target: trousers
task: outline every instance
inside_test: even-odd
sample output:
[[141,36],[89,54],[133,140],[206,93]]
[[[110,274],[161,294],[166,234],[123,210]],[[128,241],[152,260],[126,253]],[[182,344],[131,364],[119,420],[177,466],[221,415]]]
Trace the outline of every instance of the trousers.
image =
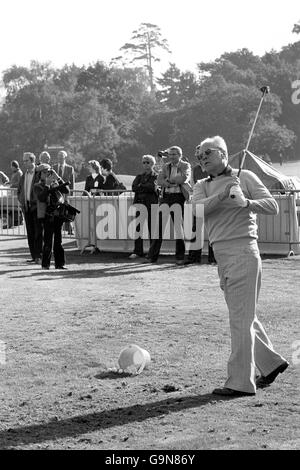
[[24,216],[26,228],[28,244],[30,252],[32,259],[41,258],[42,249],[42,245],[43,229],[41,221],[37,216],[37,209],[31,210],[33,211],[27,210],[24,211]]
[[242,239],[223,242],[217,242],[213,244],[214,255],[217,261],[221,288],[224,292],[225,299],[229,312],[229,317],[231,337],[231,353],[229,358],[227,371],[228,376],[224,386],[236,390],[251,393],[256,393],[255,372],[256,367],[264,377],[270,373],[286,360],[275,351],[262,324],[257,318],[256,309],[261,283],[262,265],[259,250],[255,239]]
[[62,228],[63,222],[61,218],[50,216],[46,216],[44,220],[44,239],[42,259],[42,267],[49,267],[51,262],[52,252],[53,248],[55,267],[60,267],[65,265],[65,255],[64,250],[62,244]]
[[[166,204],[170,208],[174,205],[179,205],[181,209],[181,234],[176,236],[181,238],[176,238],[175,245],[175,256],[176,260],[183,260],[185,253],[185,246],[183,230],[182,225],[183,224],[184,206],[185,201],[184,196],[180,193],[176,193],[172,194],[166,194],[160,201],[160,206]],[[152,240],[148,254],[148,258],[154,261],[158,259],[163,239],[162,226],[162,218],[160,213],[158,217],[159,231],[159,235],[157,239]],[[174,215],[171,211],[171,218],[174,223]]]

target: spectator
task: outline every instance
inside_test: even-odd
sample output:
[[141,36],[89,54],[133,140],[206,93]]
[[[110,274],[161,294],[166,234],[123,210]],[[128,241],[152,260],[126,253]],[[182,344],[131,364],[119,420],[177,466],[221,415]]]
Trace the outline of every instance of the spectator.
[[10,187],[13,188],[18,188],[21,177],[23,174],[22,170],[20,169],[18,161],[14,160],[11,163],[11,169],[12,173],[10,181]]
[[[118,179],[115,174],[112,170],[113,169],[113,165],[111,160],[107,158],[105,158],[100,161],[101,170],[102,174],[105,178],[105,181],[103,185],[103,189],[106,190],[112,190],[116,191],[121,190],[120,193],[121,192],[127,189],[126,188]],[[103,194],[106,195],[111,194],[107,192]]]
[[[187,264],[201,263],[202,253],[202,249],[198,249],[196,250],[190,249],[188,253],[188,255],[186,263]],[[208,176],[206,172],[202,170],[200,164],[197,164],[193,167],[192,172],[192,181],[193,185],[199,180],[200,180]],[[193,232],[195,232],[196,228],[196,218],[194,215],[193,220]],[[209,250],[213,248],[210,248],[210,244],[208,244],[209,248]]]
[[[170,207],[180,205],[181,211],[180,215],[181,219],[180,224],[181,234],[175,234],[176,238],[176,248],[175,261],[177,265],[184,265],[185,247],[183,229],[183,221],[185,197],[183,191],[183,185],[189,182],[191,174],[191,167],[189,163],[182,160],[182,149],[177,146],[173,146],[168,149],[169,162],[163,165],[162,170],[157,179],[157,184],[162,187],[162,197],[159,205],[166,204]],[[153,263],[157,261],[159,255],[162,242],[162,223],[160,222],[162,214],[159,214],[158,223],[159,232],[158,237],[152,241],[146,262]],[[174,214],[171,210],[171,217],[174,223]]]
[[37,199],[38,217],[43,225],[44,231],[44,238],[42,256],[42,269],[48,270],[50,266],[52,254],[52,248],[54,256],[55,269],[67,269],[65,266],[65,255],[62,243],[62,231],[63,219],[59,217],[58,209],[58,205],[64,202],[63,194],[67,194],[69,190],[67,186],[54,170],[51,170],[50,165],[44,164],[40,164],[38,168],[39,176],[39,181],[34,185],[34,189]]
[[[135,194],[133,204],[140,204],[144,205],[147,212],[148,232],[151,245],[151,206],[158,203],[158,199],[157,174],[154,170],[154,168],[156,161],[152,155],[144,155],[142,158],[143,172],[137,175],[132,184],[132,190]],[[133,259],[144,256],[143,243],[143,239],[140,235],[134,242],[134,252],[130,255],[130,259]],[[142,231],[142,227],[140,225],[140,232]]]
[[39,160],[40,164],[46,164],[50,165],[51,158],[50,154],[46,151],[42,151],[40,155],[39,156]]
[[32,258],[26,262],[39,264],[41,260],[42,246],[42,225],[37,216],[37,199],[33,189],[35,184],[39,179],[39,175],[35,164],[36,158],[34,154],[30,152],[25,152],[23,155],[23,162],[26,171],[21,176],[17,192],[17,196],[23,212],[24,216],[30,253]]
[[5,185],[9,183],[9,179],[7,175],[4,172],[0,171],[0,185]]
[[66,151],[62,150],[60,152],[59,150],[57,157],[58,163],[53,165],[53,169],[64,182],[69,182],[69,187],[72,191],[73,190],[75,186],[75,174],[74,167],[66,163],[67,153]]
[[104,180],[103,176],[101,174],[101,170],[100,163],[96,160],[90,160],[88,163],[88,169],[90,173],[91,174],[87,176],[85,184],[85,191],[90,192],[91,192],[96,195],[97,195],[101,194],[97,190],[103,188]]
[[[75,174],[74,167],[66,163],[67,156],[67,152],[63,150],[58,152],[57,159],[58,163],[53,165],[53,169],[64,182],[68,182],[70,190],[75,189]],[[63,225],[68,234],[71,235],[73,234],[73,227],[71,222],[67,222]],[[65,201],[67,201],[67,195],[65,195]]]

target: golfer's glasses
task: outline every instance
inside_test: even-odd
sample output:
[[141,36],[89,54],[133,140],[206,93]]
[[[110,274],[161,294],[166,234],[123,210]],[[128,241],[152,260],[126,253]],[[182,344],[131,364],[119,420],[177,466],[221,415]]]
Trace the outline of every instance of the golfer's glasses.
[[149,164],[149,165],[153,162],[148,161],[144,161],[141,163],[145,164]]
[[213,151],[218,151],[224,153],[224,151],[222,149],[218,148],[207,148],[203,153],[199,153],[199,149],[196,149],[196,153],[195,156],[200,160],[202,160],[208,157],[212,154]]

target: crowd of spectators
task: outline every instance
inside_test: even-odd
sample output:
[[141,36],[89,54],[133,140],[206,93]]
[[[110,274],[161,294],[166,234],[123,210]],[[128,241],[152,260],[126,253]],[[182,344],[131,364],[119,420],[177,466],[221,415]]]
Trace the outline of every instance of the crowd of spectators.
[[[67,152],[61,149],[57,155],[56,162],[52,165],[50,153],[42,150],[37,160],[33,153],[25,152],[23,158],[24,174],[17,160],[11,161],[11,178],[0,171],[0,184],[17,189],[18,197],[24,215],[31,258],[28,262],[41,264],[44,269],[50,268],[51,253],[53,247],[55,267],[60,269],[65,267],[61,238],[62,228],[70,234],[74,234],[72,222],[59,223],[55,216],[50,217],[44,205],[49,201],[52,189],[57,188],[63,195],[63,200],[67,203],[69,190],[75,189],[75,172],[73,167],[67,163]],[[182,223],[184,203],[189,198],[194,182],[208,175],[197,164],[192,169],[190,163],[183,155],[180,147],[174,146],[165,151],[165,158],[156,158],[152,155],[143,155],[141,159],[141,170],[134,179],[131,189],[134,194],[134,205],[142,205],[146,208],[148,216],[148,232],[146,236],[150,242],[149,252],[145,256],[144,243],[145,234],[140,233],[134,241],[134,252],[130,255],[130,259],[142,258],[147,262],[157,262],[162,242],[161,221],[151,219],[151,205],[156,204],[166,204],[170,207],[178,202],[182,211]],[[113,163],[108,157],[101,160],[90,160],[87,165],[88,175],[85,181],[83,195],[90,194],[96,196],[120,195],[127,189],[113,171]],[[194,263],[200,263],[202,250],[190,250],[185,261],[185,243],[182,229],[181,235],[177,237],[175,258],[178,265]],[[158,237],[152,240],[152,234],[153,226],[159,224]],[[209,244],[209,263],[215,263],[211,246]],[[62,183],[68,183],[62,190]],[[138,224],[137,232],[142,228]],[[48,175],[50,169],[52,173]]]

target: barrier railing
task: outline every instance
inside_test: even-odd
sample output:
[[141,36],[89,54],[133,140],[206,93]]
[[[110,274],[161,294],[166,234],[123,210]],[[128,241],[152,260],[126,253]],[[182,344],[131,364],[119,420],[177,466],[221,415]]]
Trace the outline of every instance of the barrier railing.
[[278,216],[271,216],[262,214],[258,214],[258,238],[259,244],[267,245],[266,250],[268,252],[287,252],[288,257],[289,256],[300,253],[300,231],[299,227],[300,223],[300,190],[291,190],[287,191],[271,190],[271,192],[279,205],[279,212]]
[[9,237],[17,237],[26,238],[26,231],[24,219],[21,209],[20,205],[17,198],[17,189],[3,186],[0,189],[0,234]]
[[[63,230],[63,237],[75,240],[78,248],[82,252],[87,249],[93,252],[98,250],[109,251],[122,251],[129,252],[133,250],[134,240],[128,237],[128,224],[135,218],[130,208],[133,204],[134,192],[127,190],[122,192],[110,190],[98,196],[82,190],[71,190],[68,201],[80,211],[72,225],[65,224]],[[273,216],[258,214],[258,240],[262,253],[282,254],[287,252],[288,256],[300,253],[300,238],[299,234],[300,214],[300,190],[293,190],[282,192],[274,189],[272,192],[279,206],[279,216]],[[3,186],[0,189],[0,236],[26,238],[26,229],[21,209],[17,197],[17,189]],[[100,222],[104,216],[102,208],[103,203],[109,203],[112,212],[106,216],[111,218],[110,223],[112,232],[123,235],[112,239],[108,237],[104,240],[100,232]],[[173,240],[163,240],[162,251],[172,251],[174,247]],[[149,245],[149,241],[146,236],[145,241],[145,250]]]

